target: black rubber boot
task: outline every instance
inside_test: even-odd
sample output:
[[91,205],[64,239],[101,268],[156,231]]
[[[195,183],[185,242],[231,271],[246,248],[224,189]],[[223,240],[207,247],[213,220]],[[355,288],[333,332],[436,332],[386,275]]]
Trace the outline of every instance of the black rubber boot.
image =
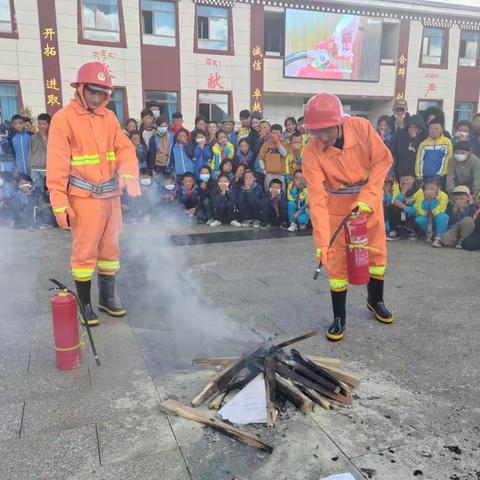
[[103,311],[114,317],[120,317],[126,315],[126,311],[121,303],[115,299],[115,275],[104,275],[98,274],[99,294],[99,304],[98,306],[99,310]]
[[386,307],[384,303],[383,295],[384,287],[384,280],[380,280],[375,278],[370,278],[367,288],[368,292],[367,304],[367,308],[372,312],[377,320],[383,323],[389,324],[393,322],[394,319],[392,314]]
[[82,306],[85,313],[82,323],[87,322],[89,326],[97,326],[99,323],[99,319],[92,307],[91,302],[91,297],[90,293],[91,289],[91,281],[75,281],[78,299]]
[[334,319],[327,331],[326,334],[327,339],[331,341],[337,341],[341,340],[344,336],[345,332],[346,320],[346,304],[347,290],[340,292],[331,291],[332,305],[333,309]]

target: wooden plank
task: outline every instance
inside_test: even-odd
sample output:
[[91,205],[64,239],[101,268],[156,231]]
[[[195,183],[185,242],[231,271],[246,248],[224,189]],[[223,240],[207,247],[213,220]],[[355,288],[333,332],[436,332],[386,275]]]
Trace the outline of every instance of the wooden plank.
[[263,346],[258,347],[252,352],[246,356],[241,358],[232,364],[226,367],[214,377],[192,401],[191,403],[193,407],[197,407],[233,380],[233,379],[249,362],[253,363],[257,356],[264,352],[266,348]]
[[357,387],[361,382],[361,378],[357,375],[335,367],[327,366],[323,366],[322,368],[327,371],[330,375],[334,377],[338,380],[347,384],[353,387]]
[[331,366],[337,368],[341,368],[341,360],[333,358],[328,357],[324,357],[312,355],[305,355],[306,359],[307,358],[314,363],[318,364],[320,366]]
[[293,405],[305,414],[312,413],[313,409],[313,404],[312,400],[302,393],[299,389],[276,373],[275,375],[276,383],[276,387],[279,393],[289,400]]
[[231,425],[217,419],[211,414],[200,411],[188,406],[184,405],[180,402],[172,399],[167,399],[160,407],[161,411],[169,415],[180,416],[187,419],[198,422],[211,427],[238,441],[253,447],[270,453],[273,451],[273,447],[261,441],[255,436],[241,430]]
[[310,388],[327,397],[335,400],[341,403],[348,405],[352,405],[352,398],[333,392],[329,391],[320,385],[301,375],[287,367],[277,362],[276,369],[278,374],[279,373],[282,377],[287,378],[295,382],[299,383],[308,388]]
[[264,377],[266,393],[267,411],[267,424],[269,428],[274,427],[275,423],[278,413],[275,407],[276,393],[275,367],[276,363],[274,359],[270,354],[265,358],[264,367]]
[[330,402],[323,397],[318,393],[312,389],[306,388],[302,388],[301,390],[310,398],[323,408],[327,410],[330,410],[334,408],[334,407],[331,402]]
[[214,357],[210,358],[197,358],[192,360],[192,364],[196,366],[207,366],[214,367],[221,366],[225,367],[230,364],[239,360],[239,357]]
[[225,397],[227,394],[227,392],[220,392],[222,393],[217,394],[210,403],[209,402],[208,408],[214,410],[219,410],[223,402]]
[[279,349],[284,348],[295,343],[297,343],[304,340],[312,337],[318,335],[318,331],[313,331],[306,334],[291,339],[278,344],[274,345],[273,349]]

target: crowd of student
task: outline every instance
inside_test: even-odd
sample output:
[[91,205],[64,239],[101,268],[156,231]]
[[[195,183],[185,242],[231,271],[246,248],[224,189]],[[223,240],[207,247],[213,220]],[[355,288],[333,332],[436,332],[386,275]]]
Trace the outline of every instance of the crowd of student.
[[[160,113],[157,106],[141,111],[141,122],[131,118],[126,121],[125,130],[135,147],[139,165],[142,196],[137,198],[123,196],[122,205],[125,221],[132,223],[160,220],[159,212],[169,210],[187,223],[205,223],[212,227],[228,224],[236,227],[283,228],[292,232],[305,229],[310,223],[307,186],[302,173],[302,151],[309,138],[302,126],[303,119],[287,118],[283,125],[273,124],[258,114],[243,110],[239,114],[240,127],[236,130],[234,118],[226,117],[220,125],[201,116],[196,117],[193,130],[185,129],[181,112],[174,113],[171,124]],[[480,113],[475,116],[472,123],[465,121],[458,122],[452,135],[445,131],[445,119],[442,110],[430,108],[421,114],[409,115],[405,100],[401,99],[395,102],[392,115],[378,118],[377,131],[394,156],[394,166],[384,182],[384,210],[388,240],[415,239],[421,234],[435,247],[448,246],[471,249],[480,249]],[[50,117],[46,114],[40,114],[35,129],[29,119],[18,115],[0,128],[0,224],[21,228],[49,228],[56,224],[49,205],[45,181],[46,155]]]

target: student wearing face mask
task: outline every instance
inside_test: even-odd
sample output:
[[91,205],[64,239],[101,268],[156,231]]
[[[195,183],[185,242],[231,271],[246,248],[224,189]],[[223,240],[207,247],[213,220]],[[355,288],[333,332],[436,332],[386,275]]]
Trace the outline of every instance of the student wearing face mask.
[[471,143],[462,141],[455,144],[453,149],[454,151],[454,155],[449,167],[446,183],[447,187],[447,192],[451,193],[455,187],[460,185],[467,186],[472,192],[474,196],[480,191],[480,160],[472,151]]
[[177,195],[179,188],[178,184],[176,184],[175,178],[176,177],[172,174],[165,176],[163,185],[160,187],[159,198],[160,204],[164,206],[171,206],[177,204]]
[[140,184],[141,196],[137,197],[130,197],[124,193],[122,196],[122,212],[124,213],[127,223],[136,224],[137,222],[146,223],[150,222],[151,216],[155,207],[159,203],[157,187],[153,180],[152,173],[148,168],[140,169],[139,184]]
[[169,167],[171,159],[172,151],[174,144],[174,136],[173,132],[168,130],[168,121],[166,117],[160,116],[156,120],[157,129],[150,139],[148,147],[148,167],[153,170],[154,168],[157,173],[164,175]]
[[471,141],[472,137],[472,133],[473,127],[470,121],[465,120],[461,120],[456,123],[454,130],[454,134],[451,140],[454,146],[457,143],[467,141]]
[[210,166],[213,156],[211,147],[207,141],[207,134],[204,130],[198,129],[195,134],[194,141],[195,139],[195,145],[193,149],[193,156],[195,163],[194,172],[196,180],[199,180],[200,169],[205,166]]
[[197,218],[201,221],[205,222],[209,225],[215,222],[212,203],[212,194],[218,185],[216,181],[212,176],[211,168],[207,166],[203,166],[199,171],[199,179],[197,182],[199,189],[199,207],[197,213]]

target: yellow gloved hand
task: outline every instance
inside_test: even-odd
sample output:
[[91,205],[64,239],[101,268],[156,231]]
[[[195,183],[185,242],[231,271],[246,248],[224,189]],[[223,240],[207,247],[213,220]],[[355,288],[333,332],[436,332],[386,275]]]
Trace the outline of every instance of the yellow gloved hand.
[[138,179],[134,176],[129,174],[123,174],[125,175],[121,175],[121,180],[123,184],[127,191],[128,195],[133,197],[141,195],[141,191]]
[[70,229],[69,222],[71,223],[76,217],[75,213],[69,205],[64,207],[59,207],[54,209],[53,211],[56,220],[59,227],[63,229]]
[[323,247],[319,247],[316,249],[316,253],[317,261],[323,265],[323,267],[327,265],[329,260],[333,255],[335,253],[335,249],[330,248],[329,249],[327,245]]

